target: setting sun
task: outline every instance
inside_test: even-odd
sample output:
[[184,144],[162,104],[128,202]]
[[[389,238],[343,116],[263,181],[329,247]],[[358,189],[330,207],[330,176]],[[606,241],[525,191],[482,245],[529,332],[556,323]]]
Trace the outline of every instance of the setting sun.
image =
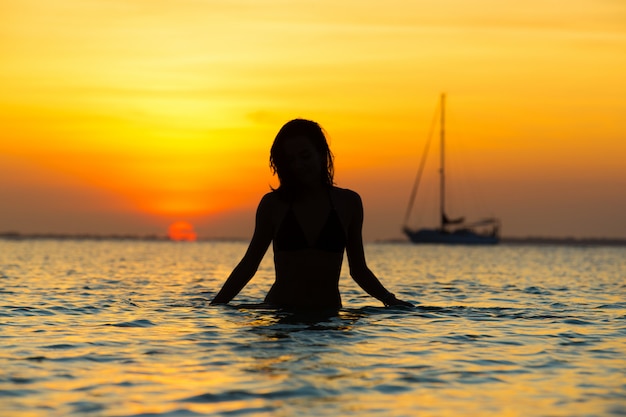
[[170,225],[168,229],[168,238],[173,241],[196,241],[197,235],[193,227],[190,223],[183,221],[179,221]]

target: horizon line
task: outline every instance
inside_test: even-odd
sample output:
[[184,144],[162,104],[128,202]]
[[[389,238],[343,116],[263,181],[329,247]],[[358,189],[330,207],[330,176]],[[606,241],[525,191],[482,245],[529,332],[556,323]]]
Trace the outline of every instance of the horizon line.
[[[80,240],[115,240],[176,242],[176,240],[170,238],[164,234],[124,234],[114,233],[110,234],[94,233],[24,233],[12,231],[0,232],[0,239],[5,240],[33,240],[37,239]],[[499,243],[508,244],[552,244],[585,245],[626,246],[626,238],[594,237],[584,237],[580,238],[574,237],[536,236],[529,235],[522,237],[517,236],[502,237]],[[236,242],[249,241],[249,238],[230,236],[213,237],[205,236],[198,236],[194,241],[201,242]],[[376,239],[366,243],[381,243],[412,244],[408,239],[398,238],[388,238],[386,239]]]

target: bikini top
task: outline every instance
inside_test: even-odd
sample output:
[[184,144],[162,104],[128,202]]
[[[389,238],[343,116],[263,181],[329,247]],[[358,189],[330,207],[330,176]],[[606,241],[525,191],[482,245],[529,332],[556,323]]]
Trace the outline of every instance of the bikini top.
[[313,245],[310,245],[295,215],[291,204],[282,221],[274,238],[274,251],[293,251],[307,249],[317,249],[329,252],[342,253],[346,245],[346,236],[340,219],[331,199],[331,209],[325,223]]

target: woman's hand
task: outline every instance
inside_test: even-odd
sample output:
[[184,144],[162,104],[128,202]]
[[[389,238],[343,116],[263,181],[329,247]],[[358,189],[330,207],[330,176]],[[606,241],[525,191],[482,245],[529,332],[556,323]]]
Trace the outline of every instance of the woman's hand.
[[394,306],[415,307],[409,302],[397,299],[395,295],[391,293],[389,293],[387,297],[383,300],[380,300],[384,303],[385,307]]

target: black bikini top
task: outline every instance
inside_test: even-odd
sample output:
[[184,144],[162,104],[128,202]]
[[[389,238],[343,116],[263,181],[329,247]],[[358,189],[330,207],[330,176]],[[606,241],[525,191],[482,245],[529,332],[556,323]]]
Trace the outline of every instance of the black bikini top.
[[331,209],[325,223],[313,245],[310,245],[295,215],[291,204],[282,221],[274,238],[274,251],[293,251],[307,249],[317,249],[329,252],[342,253],[346,245],[346,236],[340,219],[331,199]]

